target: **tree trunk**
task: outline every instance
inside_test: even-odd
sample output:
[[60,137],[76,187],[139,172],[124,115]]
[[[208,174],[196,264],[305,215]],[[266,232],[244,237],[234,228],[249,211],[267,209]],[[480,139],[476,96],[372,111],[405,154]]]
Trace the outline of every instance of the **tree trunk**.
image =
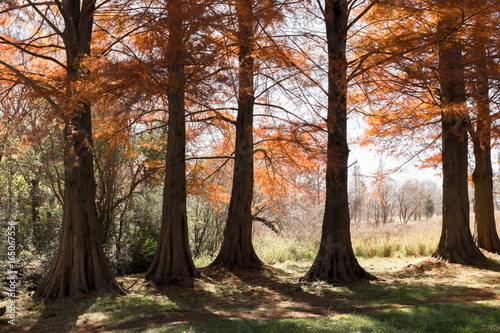
[[477,108],[477,112],[476,131],[470,130],[471,134],[475,159],[475,168],[473,174],[474,191],[475,195],[474,208],[475,208],[474,239],[479,247],[491,252],[500,253],[500,240],[497,232],[494,214],[493,179],[493,175],[491,157],[491,123],[488,74],[489,73],[486,58],[486,46],[481,36],[476,36],[476,40],[474,49],[476,60],[476,87],[475,96]]
[[158,247],[152,262],[146,274],[146,279],[153,281],[157,286],[170,282],[179,281],[187,277],[196,277],[198,273],[193,262],[189,245],[186,205],[186,165],[185,156],[186,134],[185,107],[185,89],[186,81],[183,62],[186,57],[185,53],[183,23],[184,9],[181,0],[174,0],[169,2],[168,15],[169,44],[167,57],[169,73],[169,83],[167,92],[169,111],[167,153],[166,160],[166,172],[163,201],[162,224]]
[[[464,68],[462,56],[462,49],[460,43],[451,36],[439,44],[439,77],[441,88],[442,123],[442,157],[443,179],[443,213],[442,232],[438,247],[432,256],[449,262],[465,264],[472,264],[485,257],[475,244],[470,229],[469,218],[468,179],[468,170],[467,117],[464,72]],[[445,22],[441,21],[439,25],[442,32],[451,31],[452,21]]]
[[[35,296],[42,298],[53,299],[88,294],[92,292],[107,292],[112,291],[124,293],[115,280],[107,264],[102,247],[100,228],[98,220],[95,199],[96,188],[93,170],[92,135],[91,108],[88,102],[79,99],[78,105],[65,106],[72,110],[63,115],[65,126],[64,134],[65,138],[64,159],[65,172],[64,177],[65,182],[62,233],[58,251],[46,278],[40,285]],[[63,1],[61,13],[65,20],[66,26],[64,31],[67,62],[67,75],[69,83],[85,79],[86,70],[82,65],[80,59],[90,55],[90,47],[92,34],[95,5],[94,0],[84,0],[82,4],[77,0]],[[74,94],[73,87],[68,87],[68,94]]]
[[39,252],[44,252],[46,239],[43,234],[43,229],[40,222],[40,213],[39,209],[42,203],[39,182],[38,178],[33,178],[31,181],[30,198],[31,196],[31,212],[32,234],[32,243],[35,249]]
[[491,161],[491,146],[478,146],[474,145],[474,152],[476,161],[476,165],[472,177],[474,185],[475,201],[475,211],[474,238],[479,247],[490,252],[500,253],[500,241],[496,226],[494,214],[493,181],[493,175]]
[[224,239],[219,254],[210,266],[215,267],[225,267],[230,269],[236,267],[252,269],[257,269],[263,266],[262,261],[256,255],[252,242],[252,202],[254,175],[253,156],[253,118],[254,98],[253,75],[254,65],[253,52],[253,0],[239,0],[237,4],[237,13],[239,28],[238,36],[239,48],[239,76],[238,109],[236,124],[236,135],[232,193],[230,201],[227,223],[224,232]]
[[129,201],[125,201],[125,206],[122,211],[120,215],[119,222],[118,230],[118,234],[116,238],[115,245],[116,249],[115,256],[116,261],[119,262],[121,258],[121,246],[125,221],[125,215],[127,211],[129,203]]
[[327,119],[328,137],[326,183],[326,200],[320,248],[312,266],[301,281],[309,281],[320,280],[334,282],[345,282],[367,278],[373,278],[358,263],[354,255],[351,240],[347,185],[348,166],[347,121],[347,71],[346,48],[348,12],[347,0],[327,0],[325,4],[325,19],[327,35],[329,68],[328,73],[328,112]]
[[62,236],[55,261],[53,263],[46,278],[37,291],[37,297],[52,299],[89,294],[94,291],[101,292],[115,291],[120,293],[124,293],[114,279],[106,261],[103,250],[95,200],[95,184],[93,170],[93,158],[91,146],[92,142],[90,105],[86,104],[81,108],[73,111],[71,122],[66,127],[64,132],[66,138],[64,163],[65,167],[65,178]]
[[109,241],[114,230],[114,214],[115,208],[114,203],[116,194],[116,190],[115,186],[117,178],[117,156],[118,152],[115,148],[111,148],[104,152],[104,157],[101,161],[102,165],[98,166],[98,186],[97,205],[98,219],[101,226],[102,234],[102,239],[104,248],[111,245]]

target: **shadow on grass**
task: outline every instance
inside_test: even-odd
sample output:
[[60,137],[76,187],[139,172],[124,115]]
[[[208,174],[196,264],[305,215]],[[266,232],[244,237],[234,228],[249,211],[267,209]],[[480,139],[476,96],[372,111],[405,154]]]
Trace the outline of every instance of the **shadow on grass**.
[[[111,298],[103,298],[98,300],[80,319],[80,331],[85,331],[90,330],[98,332],[103,332],[119,330],[120,332],[129,329],[138,330],[143,331],[146,327],[187,322],[207,321],[225,318],[203,309],[194,310],[189,308],[183,308],[182,302],[174,301],[171,298],[157,297],[150,295],[129,295],[127,296],[118,296]],[[177,287],[178,290],[184,290],[184,293],[192,295],[191,290],[185,290],[185,284],[183,288]],[[102,324],[97,326],[95,323],[102,319]]]
[[208,322],[187,323],[160,328],[154,332],[180,332],[184,330],[192,333],[207,332],[247,332],[251,333],[282,332],[315,332],[319,333],[342,332],[498,332],[500,328],[500,309],[497,303],[440,304],[431,304],[406,308],[382,310],[360,313],[345,314],[338,316],[327,316],[316,318],[300,318],[273,320],[220,320]]
[[[471,287],[459,287],[442,283],[434,283],[430,284],[425,282],[408,284],[403,281],[362,281],[341,285],[335,285],[319,282],[305,285],[298,289],[298,284],[277,279],[275,275],[281,276],[283,272],[276,267],[272,277],[268,272],[244,272],[235,274],[244,284],[266,288],[281,296],[276,298],[275,306],[279,307],[284,299],[299,305],[289,307],[289,311],[300,311],[318,314],[328,314],[372,311],[378,309],[393,308],[399,306],[410,306],[434,303],[463,302],[496,299],[497,295],[494,291]],[[266,299],[267,305],[272,305],[273,299]]]
[[43,301],[44,307],[36,323],[29,328],[28,332],[38,333],[45,332],[57,333],[60,332],[69,332],[73,330],[80,315],[86,312],[94,303],[96,301],[96,297],[89,297],[87,298],[76,298],[53,301]]
[[[445,282],[454,280],[455,270],[442,271],[449,275],[444,282],[429,283],[426,273],[441,274],[440,265],[431,263],[421,269],[418,265],[398,271],[394,276],[400,276],[401,280],[389,281],[362,281],[341,286],[317,282],[299,287],[295,280],[299,277],[286,269],[272,268],[262,271],[223,272],[219,271],[208,272],[204,271],[202,277],[158,288],[145,284],[139,293],[121,297],[107,296],[91,299],[68,300],[47,303],[37,323],[31,327],[30,332],[68,332],[77,326],[77,332],[105,332],[110,330],[129,331],[145,330],[149,327],[173,326],[176,333],[181,328],[195,327],[199,332],[280,332],[288,330],[300,331],[305,327],[313,327],[315,332],[350,331],[348,324],[359,327],[359,331],[390,331],[385,328],[403,327],[393,331],[403,332],[413,328],[412,323],[417,323],[422,331],[432,330],[425,323],[431,322],[428,317],[443,309],[455,317],[454,322],[460,323],[462,319],[461,312],[467,312],[466,326],[475,320],[472,315],[484,313],[489,318],[491,313],[498,315],[498,300],[494,310],[487,305],[478,305],[469,302],[499,298],[494,289],[482,289],[467,285],[456,286]],[[496,271],[500,266],[497,261],[491,261],[476,268]],[[499,319],[489,319],[486,330],[497,325]],[[435,326],[442,322],[452,324],[439,314]],[[348,326],[338,326],[345,318]],[[492,279],[492,285],[498,286],[498,280]],[[468,306],[475,310],[468,313]],[[398,326],[398,322],[403,322],[404,326]],[[396,322],[392,322],[392,317],[397,318]],[[192,332],[197,330],[185,329]]]
[[487,270],[496,272],[500,272],[500,260],[496,259],[491,259],[487,258],[489,259],[483,260],[483,261],[471,266],[472,267],[484,270]]
[[253,311],[259,308],[264,300],[260,297],[267,293],[263,290],[256,290],[255,284],[248,283],[231,273],[217,271],[213,271],[209,274],[202,270],[204,272],[200,278],[187,280],[180,284],[173,284],[167,285],[159,289],[160,292],[183,310],[188,310],[218,312],[233,312],[237,310],[246,311]]

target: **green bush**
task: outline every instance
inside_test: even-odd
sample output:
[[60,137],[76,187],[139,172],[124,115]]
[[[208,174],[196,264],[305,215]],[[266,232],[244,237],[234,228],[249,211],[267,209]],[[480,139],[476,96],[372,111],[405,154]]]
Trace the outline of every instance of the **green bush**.
[[122,275],[142,273],[148,269],[152,261],[158,245],[158,241],[161,227],[161,202],[162,198],[160,193],[150,192],[141,196],[136,196],[130,204],[130,207],[124,217],[123,224],[123,234],[120,243],[121,250],[117,256],[116,243],[118,239],[114,238],[115,244],[112,251],[107,254],[111,267],[117,275]]

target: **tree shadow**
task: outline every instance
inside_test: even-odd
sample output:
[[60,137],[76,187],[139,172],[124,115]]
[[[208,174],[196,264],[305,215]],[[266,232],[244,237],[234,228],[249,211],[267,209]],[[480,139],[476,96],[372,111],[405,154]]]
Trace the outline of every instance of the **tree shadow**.
[[496,272],[500,272],[500,262],[498,259],[496,260],[492,258],[488,258],[484,260],[479,262],[472,265],[470,266],[472,267],[484,270],[487,270]]
[[[94,329],[98,331],[115,331],[143,329],[149,327],[189,322],[207,321],[226,318],[205,309],[201,308],[194,309],[191,303],[187,303],[185,298],[176,297],[175,295],[187,295],[194,296],[194,279],[186,279],[185,281],[171,282],[167,285],[162,286],[151,289],[149,294],[130,295],[126,297],[117,296],[116,298],[103,300],[104,303],[98,305],[99,308],[106,308],[109,304],[110,311],[106,311],[106,321],[105,326],[95,326],[88,325],[85,329]],[[160,295],[168,295],[168,297],[157,297]]]
[[36,301],[44,304],[44,307],[36,323],[29,328],[28,332],[38,333],[41,332],[52,332],[56,333],[63,332],[70,332],[75,329],[78,318],[88,310],[95,302],[98,296],[90,296],[88,297],[84,297],[64,299],[53,301]]
[[320,333],[343,332],[469,332],[494,332],[500,325],[500,309],[494,305],[482,304],[429,304],[405,309],[398,308],[385,310],[377,310],[361,313],[355,312],[341,318],[334,316],[326,316],[313,319],[297,318],[282,320],[233,320],[227,319],[204,323],[203,322],[189,323],[189,328],[197,332],[207,331],[216,326],[220,331],[257,333],[268,332],[315,332]]
[[234,311],[236,309],[255,310],[259,305],[251,294],[252,292],[245,289],[245,286],[230,275],[217,273],[214,275],[201,274],[201,276],[195,279],[187,279],[179,283],[173,283],[158,288],[159,292],[177,305],[181,311],[199,311],[201,315],[206,316],[209,312],[214,316],[225,317],[214,313],[216,312],[221,313]]
[[[190,323],[195,327],[203,327],[204,323],[214,321],[226,323],[233,328],[231,320],[236,319],[243,331],[259,332],[259,322],[287,318],[297,319],[311,317],[327,318],[331,315],[356,313],[377,321],[383,311],[396,311],[395,316],[406,322],[413,314],[417,320],[426,320],[426,311],[442,305],[460,309],[460,303],[469,304],[474,301],[497,299],[499,294],[493,289],[462,285],[458,286],[445,283],[428,283],[429,274],[439,274],[444,263],[433,262],[422,265],[412,265],[391,274],[394,280],[360,281],[342,285],[319,282],[298,284],[299,273],[296,268],[288,269],[269,267],[263,270],[209,271],[202,270],[200,278],[193,278],[159,287],[153,287],[146,282],[137,286],[137,294],[122,298],[118,297],[68,299],[46,303],[36,323],[30,328],[28,332],[68,332],[76,328],[100,331],[110,330],[135,329],[150,326]],[[494,260],[478,264],[477,269],[500,271],[500,264]],[[88,309],[96,303],[97,312],[106,316],[104,328]],[[460,271],[455,268],[442,273],[448,275],[446,279],[453,280]],[[402,307],[408,309],[407,313],[396,312]],[[279,332],[284,324],[276,321]],[[492,285],[498,285],[498,279],[492,278]],[[90,320],[86,326],[87,315],[80,317],[87,312]],[[328,332],[319,328],[314,331]]]
[[[435,283],[417,282],[409,284],[405,281],[393,280],[381,280],[373,281],[363,280],[342,285],[319,282],[301,286],[296,283],[279,280],[265,272],[235,273],[243,283],[269,289],[282,296],[283,299],[307,306],[290,306],[289,311],[301,311],[322,314],[346,313],[371,311],[402,306],[416,306],[434,303],[467,302],[495,299],[498,295],[490,290],[472,287],[458,287],[454,285],[443,283]],[[278,276],[284,273],[279,269],[275,269]],[[283,303],[281,299],[276,305]]]

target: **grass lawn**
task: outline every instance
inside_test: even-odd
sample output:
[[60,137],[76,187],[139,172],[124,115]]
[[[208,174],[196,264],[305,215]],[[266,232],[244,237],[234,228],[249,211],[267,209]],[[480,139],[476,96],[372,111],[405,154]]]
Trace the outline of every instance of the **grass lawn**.
[[424,257],[408,258],[359,258],[361,265],[382,280],[338,286],[318,282],[307,285],[298,286],[297,281],[309,268],[311,261],[307,260],[277,264],[262,272],[244,272],[238,273],[202,271],[202,277],[159,290],[150,283],[144,281],[142,275],[127,276],[118,279],[129,292],[126,296],[103,295],[91,298],[64,300],[52,302],[34,302],[28,294],[21,295],[18,305],[18,318],[14,327],[7,325],[6,319],[1,322],[0,331],[53,332],[302,332],[500,332],[500,256],[487,254],[492,260],[475,268],[435,261]]

